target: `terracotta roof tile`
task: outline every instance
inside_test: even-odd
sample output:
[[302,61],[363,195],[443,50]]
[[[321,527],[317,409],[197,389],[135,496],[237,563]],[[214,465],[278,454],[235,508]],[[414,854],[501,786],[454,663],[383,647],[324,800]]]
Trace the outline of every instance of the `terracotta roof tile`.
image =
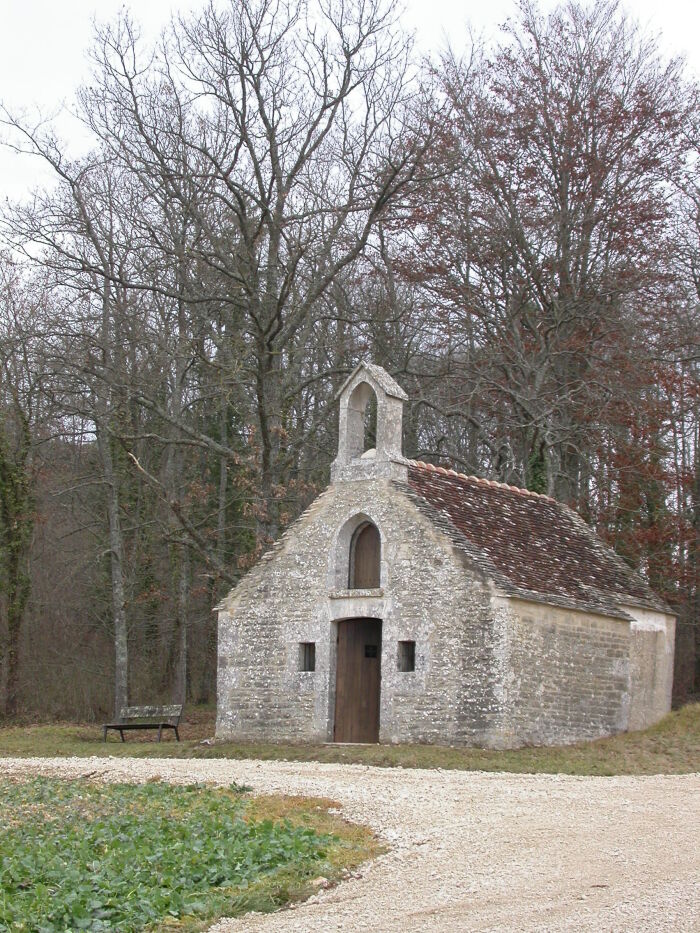
[[623,605],[636,605],[668,611],[642,578],[598,538],[593,531],[575,512],[550,497],[512,486],[409,460],[408,481],[410,490],[429,506],[434,519],[447,524],[442,530],[457,537],[471,557],[505,589],[516,595],[534,594],[553,602],[596,608],[609,612]]

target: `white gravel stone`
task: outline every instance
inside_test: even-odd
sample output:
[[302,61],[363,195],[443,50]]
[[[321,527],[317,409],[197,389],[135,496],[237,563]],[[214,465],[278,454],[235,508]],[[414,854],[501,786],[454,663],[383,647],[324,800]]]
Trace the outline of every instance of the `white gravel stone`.
[[110,781],[144,782],[156,776],[174,783],[248,784],[258,793],[279,793],[325,797],[338,801],[346,818],[371,826],[391,850],[336,887],[321,890],[304,904],[271,915],[252,915],[216,923],[210,933],[306,933],[367,930],[395,933],[430,931],[572,931],[588,933],[697,933],[700,929],[700,863],[698,843],[700,820],[700,775],[604,778],[376,768],[348,765],[256,761],[101,758],[0,759],[0,775],[42,774]]

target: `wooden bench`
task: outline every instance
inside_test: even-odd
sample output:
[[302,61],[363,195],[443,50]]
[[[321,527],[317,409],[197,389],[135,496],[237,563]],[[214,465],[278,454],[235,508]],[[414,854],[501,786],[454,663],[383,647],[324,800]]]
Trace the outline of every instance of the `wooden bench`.
[[170,705],[161,707],[152,706],[138,707],[124,707],[120,710],[119,721],[103,724],[103,738],[106,743],[108,730],[114,730],[119,732],[123,743],[125,741],[124,732],[130,730],[158,729],[158,742],[161,741],[163,729],[172,729],[175,733],[176,740],[179,741],[178,729],[184,705]]

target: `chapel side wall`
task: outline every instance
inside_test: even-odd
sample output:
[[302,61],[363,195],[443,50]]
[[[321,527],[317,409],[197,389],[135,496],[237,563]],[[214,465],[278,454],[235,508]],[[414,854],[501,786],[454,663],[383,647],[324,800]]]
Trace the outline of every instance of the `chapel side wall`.
[[[495,667],[499,633],[491,611],[489,587],[476,571],[469,569],[446,540],[407,498],[398,495],[391,513],[391,539],[399,543],[390,548],[389,610],[385,616],[380,734],[380,742],[470,745],[494,745],[501,712]],[[398,642],[408,640],[416,642],[415,672],[398,671]]]
[[[467,572],[452,548],[408,498],[386,479],[331,486],[289,533],[284,544],[243,580],[219,614],[218,737],[248,740],[323,742],[332,740],[334,708],[336,620],[365,614],[382,618],[382,675],[380,709],[380,742],[423,742],[489,745],[500,720],[501,708],[493,674],[495,632],[486,584]],[[345,522],[359,511],[375,521],[382,536],[382,586],[369,597],[337,590],[333,572],[335,538]],[[416,671],[398,672],[398,641],[416,641]],[[316,672],[298,672],[298,643],[306,641],[316,642]]]
[[508,699],[504,716],[504,735],[510,736],[511,744],[560,745],[617,733],[628,728],[630,708],[630,665],[631,631],[627,621],[515,599],[510,599],[509,666]]
[[629,726],[630,730],[645,729],[662,719],[671,710],[675,639],[675,617],[655,611],[625,606],[625,610],[634,618],[631,628],[631,675],[630,690],[631,696]]

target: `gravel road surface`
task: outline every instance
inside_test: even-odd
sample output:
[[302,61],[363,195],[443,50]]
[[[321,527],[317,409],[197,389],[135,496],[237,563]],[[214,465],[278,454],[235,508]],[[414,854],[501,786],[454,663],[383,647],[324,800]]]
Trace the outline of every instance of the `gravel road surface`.
[[352,765],[250,761],[99,758],[73,759],[0,759],[0,775],[48,774],[97,780],[140,782],[156,776],[175,783],[246,783],[259,793],[283,793],[329,797],[339,803],[346,818],[370,825],[389,845],[390,851],[338,886],[324,890],[302,905],[271,915],[256,915],[217,923],[214,933],[316,933],[370,931],[410,933],[414,931],[612,931],[685,933],[700,930],[700,775],[600,778],[377,768]]

